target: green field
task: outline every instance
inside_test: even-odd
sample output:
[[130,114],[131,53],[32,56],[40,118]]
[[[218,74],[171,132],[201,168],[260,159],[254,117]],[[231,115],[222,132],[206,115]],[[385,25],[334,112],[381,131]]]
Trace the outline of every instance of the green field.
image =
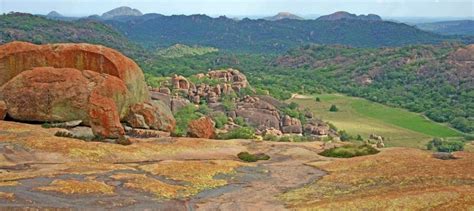
[[[353,136],[360,135],[366,140],[372,134],[380,135],[389,139],[384,143],[388,146],[399,146],[421,148],[425,148],[425,144],[434,137],[458,137],[463,136],[459,132],[445,125],[434,122],[419,114],[414,113],[401,109],[386,106],[363,99],[337,94],[325,94],[316,96],[322,100],[316,103],[315,96],[307,97],[299,97],[289,100],[295,102],[306,108],[309,108],[316,116],[332,123],[341,130],[344,130]],[[339,108],[339,112],[329,112],[329,107],[334,104]]]

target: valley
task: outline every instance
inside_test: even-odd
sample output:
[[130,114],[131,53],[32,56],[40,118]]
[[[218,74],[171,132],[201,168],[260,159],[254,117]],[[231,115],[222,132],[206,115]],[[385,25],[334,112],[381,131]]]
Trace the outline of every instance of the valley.
[[[389,147],[410,147],[422,149],[426,149],[426,143],[434,137],[453,138],[462,138],[462,134],[444,125],[429,120],[422,116],[405,110],[389,107],[362,99],[338,94],[324,94],[313,96],[305,96],[297,95],[288,102],[295,102],[305,108],[309,108],[318,117],[334,124],[338,129],[343,130],[354,136],[361,135],[364,140],[369,138],[370,134],[376,134],[388,138],[384,143]],[[336,105],[339,110],[338,112],[329,112],[330,105]],[[320,102],[315,101],[316,97],[320,99]]]

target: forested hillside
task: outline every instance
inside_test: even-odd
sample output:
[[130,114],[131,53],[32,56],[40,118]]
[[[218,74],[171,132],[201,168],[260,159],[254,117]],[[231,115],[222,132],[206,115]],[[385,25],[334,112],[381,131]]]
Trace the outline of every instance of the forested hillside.
[[131,17],[127,20],[110,20],[106,22],[125,34],[129,38],[149,48],[165,47],[179,43],[189,45],[198,45],[211,46],[227,51],[271,53],[284,52],[288,49],[311,43],[326,44],[341,44],[359,47],[377,47],[400,46],[412,44],[429,44],[440,43],[447,40],[461,39],[454,37],[446,37],[432,33],[423,31],[411,26],[404,24],[385,21],[377,21],[353,19],[321,20],[295,20],[285,19],[277,21],[243,19],[239,20],[230,19],[225,17],[213,18],[203,15],[196,15],[188,16],[181,15],[177,16],[149,16]]
[[26,41],[38,44],[48,43],[69,42],[79,43],[83,42],[103,45],[117,49],[129,55],[139,55],[143,52],[139,46],[128,41],[126,37],[111,27],[99,22],[87,20],[69,21],[52,20],[45,17],[22,13],[12,13],[8,14],[0,15],[0,45],[12,41]]
[[292,50],[282,56],[277,56],[242,54],[236,55],[225,53],[212,53],[200,56],[184,57],[177,59],[171,59],[159,57],[149,60],[143,64],[145,71],[152,75],[169,75],[175,73],[189,75],[205,71],[210,68],[232,67],[242,70],[248,77],[251,83],[260,91],[267,90],[273,95],[283,99],[289,98],[293,92],[306,93],[339,92],[361,97],[388,105],[406,108],[412,111],[423,113],[433,120],[440,122],[449,122],[456,128],[466,132],[474,132],[474,74],[472,64],[474,52],[474,46],[465,47],[455,44],[446,44],[441,46],[413,46],[398,48],[373,49],[338,46],[331,46],[309,45]]

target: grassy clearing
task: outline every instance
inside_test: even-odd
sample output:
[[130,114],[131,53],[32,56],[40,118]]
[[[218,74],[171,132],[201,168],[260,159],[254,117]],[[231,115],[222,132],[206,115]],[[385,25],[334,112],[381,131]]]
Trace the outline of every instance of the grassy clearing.
[[[426,143],[434,137],[458,137],[462,135],[455,130],[444,125],[436,123],[425,118],[421,115],[404,110],[386,106],[366,100],[338,94],[325,94],[316,96],[321,99],[321,102],[316,102],[315,97],[305,98],[296,98],[289,100],[310,109],[316,116],[332,123],[338,128],[346,131],[353,136],[360,135],[366,140],[372,134],[377,134],[389,139],[384,145],[391,147],[398,146],[421,148],[426,148]],[[339,110],[338,112],[329,112],[330,105],[336,105]]]

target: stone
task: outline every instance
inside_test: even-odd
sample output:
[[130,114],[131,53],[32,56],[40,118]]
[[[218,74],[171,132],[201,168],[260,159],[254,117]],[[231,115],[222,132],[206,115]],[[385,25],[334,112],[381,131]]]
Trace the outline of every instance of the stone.
[[267,128],[280,128],[280,116],[277,108],[270,104],[264,101],[262,101],[255,97],[245,96],[241,101],[237,103],[235,113],[235,117],[231,112],[227,114],[234,119],[237,117],[242,117],[246,123],[261,130],[265,130]]
[[94,134],[102,137],[113,138],[118,138],[124,135],[125,131],[120,123],[120,118],[116,108],[115,102],[111,99],[100,95],[96,93],[93,93],[90,98],[89,105],[90,106],[89,111],[90,123]]
[[178,112],[180,109],[190,104],[191,102],[189,100],[179,97],[175,97],[171,99],[171,111],[174,113]]
[[5,101],[1,101],[0,99],[0,120],[4,120],[5,118],[7,113],[7,109]]
[[264,137],[266,135],[278,136],[282,136],[283,134],[280,130],[273,128],[267,128],[269,129],[265,129],[263,132]]
[[134,114],[130,113],[127,118],[127,123],[133,128],[139,128],[148,129],[150,128],[147,124],[145,120],[144,116],[143,116],[139,114]]
[[159,92],[165,94],[170,95],[171,93],[170,89],[166,87],[161,87],[159,90]]
[[202,117],[196,120],[193,120],[189,122],[188,127],[188,134],[190,137],[201,138],[205,138],[210,139],[215,138],[216,134],[215,129],[215,124],[212,120],[211,118],[206,116],[207,117]]
[[188,80],[184,77],[182,76],[174,75],[171,80],[171,82],[173,86],[174,89],[178,89],[187,90],[190,88],[190,84]]
[[173,131],[176,125],[176,122],[169,108],[170,107],[159,101],[151,101],[153,102],[139,103],[131,106],[129,114],[127,119],[127,123],[134,128],[150,129],[160,130],[164,131],[169,132]]
[[57,123],[51,123],[50,126],[56,128],[72,128],[78,126],[82,123],[82,120],[76,120],[72,121]]
[[143,72],[136,63],[116,50],[99,45],[85,44],[58,44],[36,45],[30,43],[14,41],[0,46],[0,87],[22,72],[38,67],[72,68],[80,70],[88,70],[117,77],[125,83],[125,87],[128,89],[129,93],[125,98],[129,105],[149,100],[149,96]]
[[290,133],[296,134],[300,134],[303,132],[301,122],[299,119],[293,118],[287,115],[285,115],[282,119],[282,126],[281,128],[282,132],[287,134]]

